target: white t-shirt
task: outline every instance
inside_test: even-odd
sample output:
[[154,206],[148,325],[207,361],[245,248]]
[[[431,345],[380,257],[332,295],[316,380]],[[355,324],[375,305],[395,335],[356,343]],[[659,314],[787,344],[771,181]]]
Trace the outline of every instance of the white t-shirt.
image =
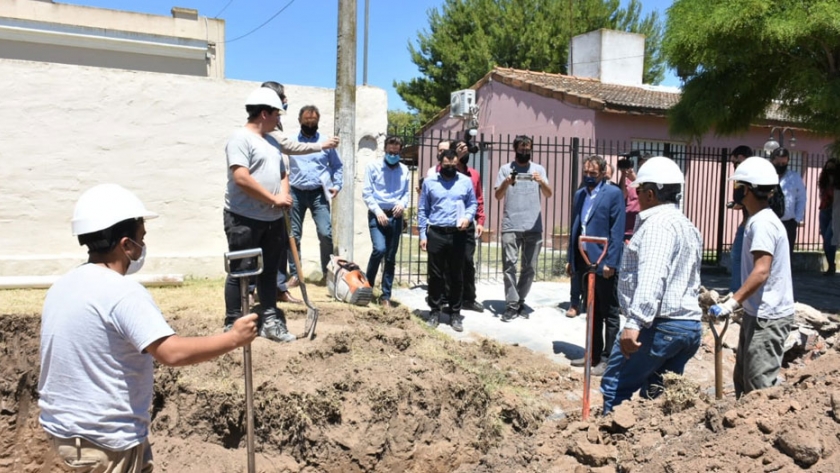
[[142,285],[111,270],[95,264],[84,264],[69,272],[55,283],[47,293],[42,314],[41,337],[41,369],[38,388],[41,426],[51,435],[61,438],[81,437],[110,450],[124,451],[143,442],[148,436],[153,388],[153,357],[143,351],[155,341],[174,334],[148,292]]
[[228,180],[225,195],[224,209],[241,216],[261,221],[274,221],[283,217],[282,209],[260,201],[248,195],[234,182],[232,169],[233,165],[247,168],[252,176],[264,189],[273,194],[279,194],[282,176],[288,171],[281,156],[281,145],[270,135],[261,136],[247,129],[243,128],[236,131],[231,137],[226,145],[227,173]]
[[768,279],[752,296],[743,303],[743,307],[748,314],[762,319],[777,319],[794,314],[794,304],[791,273],[788,242],[785,228],[772,209],[767,208],[760,211],[748,219],[745,226],[744,240],[741,258],[741,285],[745,282],[754,268],[754,257],[753,252],[759,251],[771,254],[773,258]]

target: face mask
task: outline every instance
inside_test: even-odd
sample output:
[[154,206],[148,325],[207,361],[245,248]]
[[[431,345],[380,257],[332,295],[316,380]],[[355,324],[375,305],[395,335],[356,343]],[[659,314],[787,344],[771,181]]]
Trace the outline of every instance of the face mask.
[[451,178],[455,176],[456,174],[456,170],[454,166],[443,166],[440,171],[441,175],[447,178]]
[[459,162],[464,165],[465,165],[468,163],[469,159],[469,154],[467,154],[462,157],[459,158]]
[[788,167],[788,165],[786,164],[784,165],[774,165],[775,168],[777,173],[779,176],[783,175],[786,171]]
[[527,163],[530,159],[531,156],[530,153],[521,153],[517,152],[516,154],[515,152],[515,158],[517,162],[522,164]]
[[288,110],[288,103],[283,103],[283,110],[286,111]]
[[598,182],[597,178],[596,177],[588,176],[584,176],[583,181],[585,186],[589,188],[593,188],[597,186]]
[[742,205],[743,200],[746,194],[746,188],[742,186],[736,188],[733,193],[733,202],[738,205]]
[[318,129],[318,125],[317,124],[313,126],[311,126],[301,125],[301,131],[305,136],[312,137],[316,134]]
[[400,156],[395,154],[390,154],[386,153],[384,157],[385,162],[390,166],[393,166],[400,162]]
[[141,247],[141,255],[137,260],[133,260],[129,255],[130,262],[125,275],[130,275],[136,273],[143,267],[146,254],[146,245],[140,245],[133,240],[129,239],[134,244]]

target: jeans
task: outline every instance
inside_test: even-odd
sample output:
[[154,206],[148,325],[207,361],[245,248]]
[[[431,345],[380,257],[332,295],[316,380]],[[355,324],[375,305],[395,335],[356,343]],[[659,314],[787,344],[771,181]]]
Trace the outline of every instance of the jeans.
[[736,230],[735,238],[730,252],[731,266],[731,273],[730,292],[734,293],[741,287],[741,256],[743,245],[745,227],[745,223],[741,223]]
[[[281,235],[286,230],[282,219],[268,222],[256,220],[241,216],[225,210],[224,215],[224,229],[227,237],[229,250],[234,251],[256,248],[261,248],[263,253],[263,272],[256,277],[259,300],[263,313],[259,323],[269,316],[282,315],[282,311],[277,308],[276,297],[277,292],[276,279],[283,241]],[[225,295],[226,322],[242,316],[242,308],[239,278],[228,276],[225,283]]]
[[[430,309],[434,312],[440,310],[444,302],[448,302],[453,314],[460,314],[463,298],[463,274],[464,254],[467,237],[466,232],[453,227],[442,227],[429,226],[427,232],[427,247],[428,259],[427,263],[428,275],[428,295]],[[445,271],[449,271],[446,279]]]
[[[542,234],[537,232],[502,232],[505,298],[507,308],[516,310],[519,306],[519,301],[524,300],[529,292],[536,273],[536,268],[542,243]],[[517,281],[517,265],[521,251],[521,271]]]
[[635,392],[640,390],[643,398],[651,399],[662,393],[662,375],[666,372],[683,373],[684,367],[697,351],[701,343],[702,326],[700,321],[656,318],[650,327],[641,329],[637,341],[641,343],[638,351],[627,358],[621,353],[620,341],[616,340],[601,382],[601,390],[604,401],[604,414],[608,413],[625,400],[630,399]]
[[835,267],[835,263],[837,247],[832,244],[833,233],[832,228],[832,210],[830,206],[828,208],[819,210],[819,217],[820,233],[823,239],[823,248],[829,270]]
[[380,264],[384,258],[385,262],[382,279],[382,300],[390,300],[395,272],[396,253],[399,247],[403,224],[403,217],[389,217],[389,223],[385,226],[379,225],[376,215],[368,212],[369,228],[372,244],[372,251],[367,268],[366,276],[372,287],[375,287],[375,281]]
[[738,345],[736,352],[736,362],[733,371],[733,376],[736,398],[755,390],[775,386],[780,368],[784,352],[784,343],[789,335],[794,316],[790,315],[779,319],[767,320],[744,314],[742,319]]
[[[303,190],[292,187],[291,192],[294,201],[291,213],[291,221],[292,231],[300,254],[300,243],[302,235],[302,225],[306,210],[310,211],[314,220],[320,245],[321,272],[326,277],[328,264],[333,250],[333,244],[331,226],[330,204],[327,200],[321,188],[310,190]],[[298,277],[298,270],[294,263],[290,261],[289,266],[289,275]]]

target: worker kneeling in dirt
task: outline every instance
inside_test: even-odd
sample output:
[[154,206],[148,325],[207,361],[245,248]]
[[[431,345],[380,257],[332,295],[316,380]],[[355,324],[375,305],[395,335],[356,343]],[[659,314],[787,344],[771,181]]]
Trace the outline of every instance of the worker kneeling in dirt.
[[794,303],[787,233],[783,224],[769,205],[769,200],[778,180],[775,168],[769,161],[760,157],[750,157],[741,164],[729,180],[735,181],[735,187],[745,189],[741,203],[748,213],[749,218],[745,225],[743,247],[741,253],[741,286],[729,299],[710,308],[710,314],[719,317],[727,317],[743,305],[744,313],[742,320],[733,376],[736,398],[760,388],[775,386],[784,351],[784,343],[790,331],[794,316]]
[[636,229],[623,254],[619,271],[618,298],[622,313],[626,316],[626,323],[613,349],[601,382],[605,414],[639,390],[644,398],[652,398],[661,393],[662,375],[667,371],[682,374],[685,365],[699,348],[702,334],[701,311],[698,300],[702,254],[702,238],[698,230],[678,207],[684,177],[677,164],[665,157],[655,157],[648,160],[631,185],[637,188],[640,210]]
[[256,314],[240,317],[228,333],[205,337],[180,338],[167,323],[148,291],[139,283],[123,276],[136,272],[142,267],[146,253],[144,221],[155,217],[133,193],[116,184],[102,184],[83,193],[76,205],[72,225],[73,234],[88,248],[89,260],[59,279],[47,293],[42,315],[41,330],[39,394],[40,422],[64,466],[75,472],[153,472],[153,464],[148,438],[153,387],[153,359],[168,366],[181,366],[209,360],[251,342],[256,336]]

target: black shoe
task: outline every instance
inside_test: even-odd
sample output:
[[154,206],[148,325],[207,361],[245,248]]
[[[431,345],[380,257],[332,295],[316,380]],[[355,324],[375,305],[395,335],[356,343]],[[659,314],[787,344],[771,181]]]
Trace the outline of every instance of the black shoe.
[[525,302],[524,300],[520,300],[518,303],[516,313],[517,311],[517,315],[525,319],[529,319],[529,312],[526,311],[526,307]]
[[516,309],[508,307],[505,311],[502,316],[501,320],[504,322],[508,322],[516,318],[518,314],[517,313]]
[[232,328],[234,323],[238,317],[225,317],[224,326],[224,331],[225,333],[229,332]]
[[591,368],[590,373],[593,376],[602,376],[605,372],[607,367],[607,363],[603,361]]
[[826,271],[821,274],[824,276],[834,276],[836,273],[836,267],[830,266]]
[[427,319],[427,324],[432,328],[437,328],[439,324],[439,320],[440,312],[438,311],[431,311]]
[[472,301],[470,302],[466,302],[462,304],[462,310],[468,310],[477,312],[482,313],[485,311],[484,306],[476,301]]
[[585,364],[586,359],[584,358],[580,358],[576,359],[572,359],[569,364],[573,367],[583,367]]
[[450,306],[446,305],[441,308],[441,312],[448,314],[452,314],[452,310]]
[[463,316],[455,313],[450,316],[450,325],[453,330],[457,332],[463,332]]

